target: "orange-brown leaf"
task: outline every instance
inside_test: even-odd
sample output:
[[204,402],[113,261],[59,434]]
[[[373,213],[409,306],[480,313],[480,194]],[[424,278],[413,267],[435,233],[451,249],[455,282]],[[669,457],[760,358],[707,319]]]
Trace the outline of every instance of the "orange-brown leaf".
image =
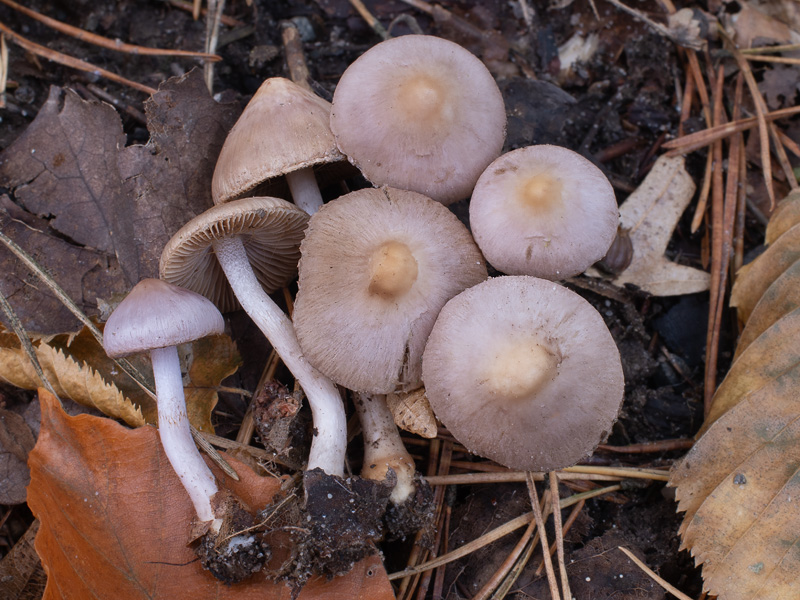
[[[95,598],[122,600],[189,598],[289,600],[289,587],[269,582],[259,573],[242,584],[226,587],[201,568],[188,544],[194,509],[161,449],[156,430],[150,426],[129,430],[111,420],[83,415],[68,418],[54,397],[41,390],[42,428],[36,447],[30,454],[31,483],[28,489],[29,506],[42,523],[35,544],[49,577],[44,599]],[[348,575],[331,581],[313,580],[304,588],[301,598],[329,597],[342,600],[356,598],[383,600],[394,597],[380,561],[374,557],[358,564]],[[242,481],[223,480],[219,470],[214,471],[220,481],[254,509],[267,504],[279,488],[280,480],[260,477],[242,463],[228,457]]]

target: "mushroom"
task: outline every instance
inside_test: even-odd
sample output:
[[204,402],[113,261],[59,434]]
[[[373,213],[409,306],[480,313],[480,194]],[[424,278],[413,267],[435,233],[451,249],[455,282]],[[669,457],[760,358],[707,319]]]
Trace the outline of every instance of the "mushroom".
[[310,214],[316,211],[323,203],[313,168],[342,161],[346,158],[337,149],[330,128],[330,103],[286,78],[275,77],[264,81],[248,104],[228,135],[218,158],[212,181],[212,196],[216,205],[242,196],[268,180],[285,175],[295,204]]
[[165,453],[192,501],[199,520],[203,522],[213,521],[211,529],[218,531],[223,520],[216,518],[211,499],[219,491],[214,476],[202,458],[193,441],[186,407],[177,346],[210,335],[224,333],[224,320],[215,305],[199,294],[156,279],[144,279],[137,284],[109,317],[103,332],[103,345],[109,357],[116,358],[149,351],[151,359],[157,394],[159,434]]
[[342,400],[335,386],[309,363],[298,344],[292,322],[272,300],[262,286],[269,281],[269,271],[275,261],[287,271],[296,264],[297,249],[309,216],[292,204],[276,198],[261,197],[237,200],[215,206],[184,225],[165,246],[160,263],[160,272],[163,279],[197,291],[222,306],[231,307],[227,299],[231,291],[268,340],[303,389],[309,401],[316,432],[309,455],[308,470],[319,468],[329,475],[343,476],[346,441],[346,422]]
[[436,415],[459,441],[472,451],[511,468],[528,471],[550,471],[569,466],[589,455],[607,435],[618,413],[623,396],[624,384],[619,352],[600,314],[582,297],[551,281],[526,276],[494,278],[467,290],[450,300],[443,308],[429,338],[423,358],[423,376],[427,394]]
[[485,263],[469,232],[447,208],[418,193],[389,188],[359,190],[346,195],[325,206],[311,218],[301,249],[298,291],[295,304],[294,321],[300,345],[311,363],[337,383],[355,391],[382,394],[415,389],[421,384],[421,359],[426,339],[441,307],[456,293],[487,278]]
[[452,42],[431,36],[408,35],[381,42],[362,55],[346,69],[335,90],[330,124],[338,147],[371,183],[416,191],[446,204],[468,197],[480,174],[501,151],[505,137],[506,115],[502,96],[492,76],[481,61],[464,48]]
[[619,223],[619,213],[613,189],[604,174],[588,160],[568,149],[550,145],[538,145],[514,150],[493,161],[479,178],[470,201],[470,223],[475,239],[489,263],[503,273],[514,275],[530,275],[552,280],[563,279],[578,274],[605,256],[615,237]]

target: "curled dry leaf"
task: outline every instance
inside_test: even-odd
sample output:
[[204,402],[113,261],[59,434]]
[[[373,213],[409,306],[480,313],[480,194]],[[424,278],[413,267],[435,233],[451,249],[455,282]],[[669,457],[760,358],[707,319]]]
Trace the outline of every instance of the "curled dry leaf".
[[767,289],[762,295],[752,312],[738,340],[734,360],[738,359],[747,347],[779,319],[800,307],[800,261],[796,261],[779,276]]
[[[665,296],[694,293],[708,289],[710,280],[708,273],[691,267],[677,264],[667,259],[665,253],[674,229],[693,196],[696,186],[684,167],[684,159],[680,157],[672,158],[661,156],[645,179],[620,208],[620,221],[623,228],[628,229],[633,249],[633,256],[629,266],[614,279],[614,283],[620,286],[630,283],[654,295]],[[590,270],[588,274],[599,276],[598,271]]]
[[684,544],[702,565],[706,590],[727,600],[796,600],[800,577],[800,519],[798,513],[800,494],[800,365],[795,365],[758,390],[749,394],[714,423],[671,474],[670,485],[675,487],[680,510],[686,512],[681,530]]
[[[158,442],[156,429],[147,426],[131,431],[108,419],[87,416],[67,417],[54,397],[41,389],[42,429],[36,447],[30,456],[31,478],[27,501],[42,523],[35,544],[49,577],[43,600],[67,598],[113,598],[117,600],[164,598],[208,598],[246,600],[289,600],[292,591],[287,586],[268,582],[260,573],[245,582],[227,587],[203,570],[186,541],[190,538],[194,509]],[[315,579],[307,584],[299,598],[315,598],[388,600],[394,598],[389,582],[377,556],[361,561],[348,575],[331,580]],[[218,479],[255,511],[269,503],[279,491],[281,480],[257,476],[250,468],[228,457],[241,479],[238,483],[225,478],[212,466]]]
[[712,423],[738,403],[747,395],[758,390],[770,381],[780,376],[800,362],[800,345],[796,344],[800,336],[800,309],[797,309],[778,320],[748,346],[734,363],[713,397],[712,405],[700,434],[708,430]]
[[46,577],[34,547],[34,540],[39,528],[39,521],[34,521],[24,534],[4,557],[0,562],[0,581],[3,585],[0,589],[0,597],[4,600],[21,600],[41,598],[46,584]]
[[[157,421],[156,403],[108,357],[104,350],[86,327],[76,334],[60,334],[48,337],[34,336],[36,352],[45,374],[59,396],[70,399],[84,406],[96,408],[108,416],[122,420],[133,427]],[[211,414],[218,400],[217,389],[223,379],[235,372],[241,363],[241,359],[232,340],[226,334],[205,338],[181,347],[183,364],[189,373],[186,385],[187,409],[191,423],[199,430],[213,432]],[[41,384],[27,356],[21,348],[15,335],[7,332],[0,327],[0,380],[25,389],[37,389]],[[131,357],[137,369],[152,383],[152,373],[148,357]]]
[[398,427],[426,438],[432,438],[436,437],[438,429],[435,416],[423,388],[419,388],[410,392],[398,394],[387,394],[386,401],[388,406]]
[[737,308],[740,322],[746,322],[749,318],[752,311],[765,291],[779,275],[800,258],[800,225],[795,225],[784,233],[771,244],[764,253],[738,271],[736,280],[731,292],[730,305]]
[[772,244],[784,233],[800,222],[800,189],[793,191],[785,198],[780,202],[771,216],[766,228],[765,237],[765,244]]
[[25,486],[30,482],[30,477],[27,462],[28,453],[33,449],[35,442],[33,434],[21,415],[4,409],[0,408],[0,504],[18,504],[26,502],[26,495]]

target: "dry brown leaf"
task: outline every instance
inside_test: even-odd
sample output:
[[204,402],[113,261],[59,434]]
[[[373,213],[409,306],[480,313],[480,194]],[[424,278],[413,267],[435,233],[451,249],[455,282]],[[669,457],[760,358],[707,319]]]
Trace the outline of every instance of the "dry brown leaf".
[[800,260],[794,263],[787,269],[767,288],[754,308],[738,341],[734,357],[735,361],[750,344],[772,325],[782,317],[800,307]]
[[748,320],[753,309],[767,288],[790,266],[800,258],[800,225],[796,225],[788,230],[771,244],[763,253],[750,263],[739,270],[731,293],[730,306],[738,308],[739,320],[744,323]]
[[741,48],[749,48],[755,45],[796,43],[797,35],[784,23],[767,14],[759,8],[755,2],[743,2],[738,5],[739,11],[727,13],[723,16],[723,22],[727,30],[732,32],[737,46]]
[[[42,523],[35,544],[49,577],[43,600],[74,598],[113,598],[117,600],[184,598],[206,598],[246,600],[290,599],[290,588],[268,582],[260,573],[241,584],[227,587],[205,572],[186,543],[189,538],[194,509],[158,442],[156,429],[147,426],[131,431],[108,419],[87,416],[67,417],[52,396],[40,389],[42,408],[42,430],[30,460],[32,481],[28,491],[29,506]],[[388,600],[394,597],[380,559],[373,557],[358,564],[348,575],[331,580],[313,579],[304,589],[299,598]],[[279,490],[280,480],[262,477],[234,459],[227,457],[242,479],[238,483],[224,478],[224,485],[254,509],[265,506]],[[211,465],[219,481],[223,481],[220,472]]]
[[34,547],[34,540],[39,528],[39,522],[35,520],[0,563],[0,600],[31,600],[41,598],[45,587],[46,578],[39,559]]
[[438,429],[435,416],[423,388],[419,388],[404,394],[387,394],[386,399],[387,405],[398,427],[426,438],[432,438],[436,437]]
[[796,309],[777,321],[752,342],[733,364],[725,378],[718,388],[712,400],[712,406],[700,432],[700,436],[722,415],[741,401],[745,396],[754,392],[800,363],[800,346],[797,342],[800,337],[800,309]]
[[774,242],[784,233],[800,222],[800,189],[793,191],[780,202],[771,216],[766,228],[765,237],[765,243],[769,245]]
[[686,512],[682,529],[684,545],[690,549],[697,563],[702,563],[706,590],[727,600],[795,600],[800,584],[800,366],[796,365],[749,396],[718,419],[673,471],[669,484],[675,487],[680,510]]
[[[84,406],[95,408],[107,415],[124,421],[134,427],[157,422],[156,403],[111,360],[86,327],[76,334],[61,334],[44,338],[34,335],[36,352],[46,376],[60,397],[68,398]],[[185,384],[187,411],[191,422],[197,429],[213,433],[211,414],[218,400],[217,389],[223,379],[236,371],[241,363],[241,359],[232,340],[227,335],[211,336],[180,347],[183,367],[188,370],[188,380]],[[27,356],[21,348],[15,335],[5,332],[0,325],[0,380],[25,389],[37,389],[41,384]],[[152,383],[152,371],[147,356],[133,356],[132,360],[143,375]]]
[[20,504],[26,502],[26,493],[25,488],[30,480],[29,470],[27,464],[28,453],[33,449],[35,442],[33,434],[22,416],[8,410],[0,408],[0,504]]
[[661,156],[645,179],[620,208],[621,227],[629,229],[633,252],[631,264],[614,279],[614,283],[620,286],[630,283],[654,295],[663,296],[686,294],[708,290],[710,279],[709,273],[690,267],[676,264],[666,258],[665,253],[674,229],[693,196],[696,186],[684,167],[684,159],[680,157],[671,158]]

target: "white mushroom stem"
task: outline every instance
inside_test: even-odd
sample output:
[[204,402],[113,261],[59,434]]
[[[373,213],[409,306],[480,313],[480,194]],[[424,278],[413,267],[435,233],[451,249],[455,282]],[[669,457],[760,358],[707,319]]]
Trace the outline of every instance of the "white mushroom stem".
[[316,212],[323,206],[323,200],[312,167],[308,167],[293,171],[285,174],[292,196],[294,203],[300,208],[312,216]]
[[260,285],[249,262],[241,239],[237,237],[219,239],[213,243],[214,250],[234,293],[244,309],[267,338],[274,349],[302,387],[311,407],[315,433],[311,446],[308,464],[308,469],[320,468],[329,475],[343,476],[346,442],[346,421],[343,403],[336,386],[307,361],[298,343],[294,328],[288,316],[273,302]]
[[384,481],[390,467],[397,475],[397,483],[389,499],[395,504],[401,504],[411,497],[415,490],[414,480],[415,466],[413,459],[405,448],[384,395],[372,395],[357,393],[354,402],[362,426],[364,441],[364,458],[361,476],[366,479]]
[[212,521],[211,531],[218,531],[221,524],[221,518],[216,520],[210,499],[217,493],[218,489],[214,476],[202,458],[192,438],[186,407],[178,353],[175,346],[150,350],[157,395],[159,432],[162,445],[169,461],[187,492],[195,508],[198,518],[202,522]]

